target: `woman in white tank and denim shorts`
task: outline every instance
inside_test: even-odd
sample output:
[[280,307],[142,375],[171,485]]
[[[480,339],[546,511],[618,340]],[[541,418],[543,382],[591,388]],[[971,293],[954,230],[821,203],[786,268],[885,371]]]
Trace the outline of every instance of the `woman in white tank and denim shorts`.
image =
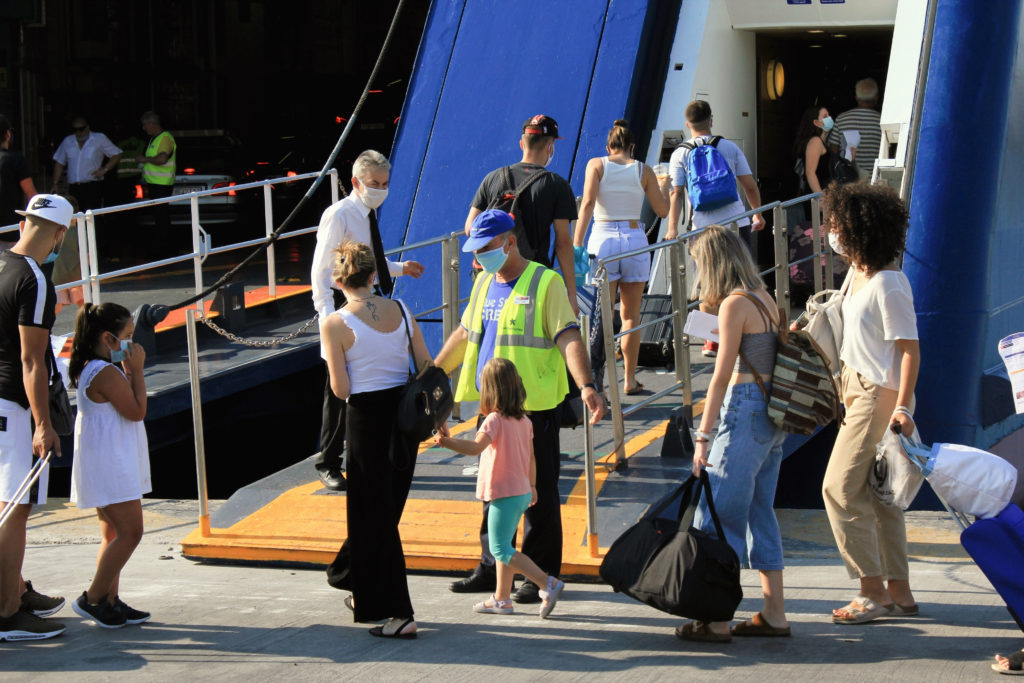
[[[649,245],[640,215],[645,196],[656,214],[663,218],[668,214],[668,177],[664,178],[662,187],[650,167],[632,158],[634,138],[626,120],[616,120],[608,135],[606,147],[609,155],[590,159],[586,169],[583,197],[574,238],[574,247],[583,248],[588,226],[592,217],[595,225],[586,248],[592,258],[602,259]],[[622,323],[625,329],[635,328],[639,323],[641,297],[650,272],[650,254],[643,254],[607,264],[607,271],[614,299],[617,285],[620,290]],[[640,339],[636,332],[622,337],[625,393],[632,395],[640,393],[644,387],[635,379]]]

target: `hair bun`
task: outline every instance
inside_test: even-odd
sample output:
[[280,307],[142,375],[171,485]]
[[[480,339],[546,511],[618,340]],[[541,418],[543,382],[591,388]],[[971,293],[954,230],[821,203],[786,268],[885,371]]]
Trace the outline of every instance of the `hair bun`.
[[629,122],[624,119],[616,119],[612,125],[616,127],[629,128]]

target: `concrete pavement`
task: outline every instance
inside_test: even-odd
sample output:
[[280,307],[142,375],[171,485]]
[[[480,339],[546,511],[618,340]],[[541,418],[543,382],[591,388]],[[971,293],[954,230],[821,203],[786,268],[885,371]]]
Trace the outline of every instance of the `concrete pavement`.
[[[834,551],[823,542],[822,511],[779,511],[790,563],[785,573],[787,606],[794,633],[791,639],[738,639],[727,645],[688,644],[676,639],[671,631],[681,620],[635,602],[599,584],[572,583],[549,621],[538,620],[533,607],[507,617],[473,614],[470,607],[477,597],[451,594],[446,587],[451,577],[419,574],[409,578],[421,636],[416,641],[384,641],[370,637],[342,605],[343,594],[328,587],[319,570],[199,564],[182,558],[178,541],[194,523],[194,501],[146,501],[147,536],[124,572],[122,594],[130,604],[154,612],[154,620],[143,626],[104,631],[84,622],[67,606],[56,617],[69,626],[57,640],[0,645],[0,680],[105,680],[122,671],[147,679],[182,679],[431,680],[620,680],[709,679],[806,681],[840,677],[862,681],[963,681],[997,677],[988,667],[993,653],[1020,650],[1024,638],[983,576],[952,542],[955,527],[934,513],[911,513],[912,578],[923,615],[860,626],[834,626],[826,615],[856,591]],[[42,591],[74,599],[87,586],[95,560],[95,521],[57,500],[32,516],[24,574]],[[756,572],[743,572],[745,597],[737,617],[747,617],[758,609],[760,591]]]

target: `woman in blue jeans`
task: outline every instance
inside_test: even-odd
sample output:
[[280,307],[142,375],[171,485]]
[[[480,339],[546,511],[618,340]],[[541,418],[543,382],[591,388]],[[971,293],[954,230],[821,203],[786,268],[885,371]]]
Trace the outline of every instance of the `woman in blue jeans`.
[[[729,545],[735,550],[743,567],[760,571],[764,601],[762,609],[754,617],[731,628],[729,622],[688,622],[676,629],[676,635],[685,641],[730,642],[733,636],[790,636],[790,630],[784,608],[782,575],[783,563],[781,536],[773,505],[781,460],[784,434],[768,417],[765,397],[758,385],[754,373],[770,382],[778,343],[778,311],[745,245],[735,233],[713,224],[694,240],[691,251],[697,267],[700,294],[703,302],[719,308],[719,349],[699,429],[695,436],[694,475],[707,468],[715,505]],[[714,535],[714,528],[705,500],[700,503],[694,525]],[[716,414],[721,419],[717,435],[712,434]]]

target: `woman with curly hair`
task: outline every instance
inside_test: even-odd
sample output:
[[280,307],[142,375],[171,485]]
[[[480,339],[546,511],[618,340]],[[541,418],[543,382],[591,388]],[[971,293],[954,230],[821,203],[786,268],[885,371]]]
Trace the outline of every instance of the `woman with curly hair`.
[[909,583],[905,525],[902,509],[881,503],[869,490],[868,477],[885,430],[898,425],[904,435],[913,433],[914,390],[921,360],[913,298],[909,281],[895,264],[903,248],[908,222],[907,208],[893,190],[883,185],[833,184],[825,190],[830,246],[849,260],[854,275],[842,305],[844,327],[840,356],[842,363],[841,390],[846,412],[832,451],[823,482],[824,503],[839,550],[851,578],[860,579],[860,593],[846,606],[831,612],[835,624],[864,624],[886,615],[913,616],[919,613]]

